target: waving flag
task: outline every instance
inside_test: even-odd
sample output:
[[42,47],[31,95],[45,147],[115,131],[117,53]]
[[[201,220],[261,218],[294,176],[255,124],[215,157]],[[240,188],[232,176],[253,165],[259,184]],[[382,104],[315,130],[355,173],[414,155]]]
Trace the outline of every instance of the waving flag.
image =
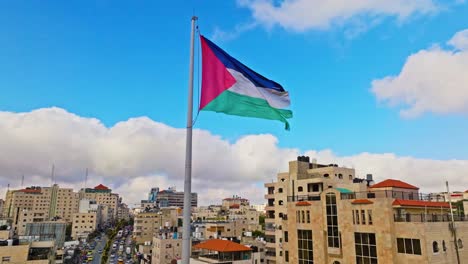
[[232,57],[219,47],[209,40],[200,35],[202,51],[202,88],[201,95],[200,110],[219,112],[226,114],[275,120],[285,123],[285,128],[289,130],[288,118],[292,118],[292,111],[286,109],[290,104],[289,93],[279,84],[262,76]]

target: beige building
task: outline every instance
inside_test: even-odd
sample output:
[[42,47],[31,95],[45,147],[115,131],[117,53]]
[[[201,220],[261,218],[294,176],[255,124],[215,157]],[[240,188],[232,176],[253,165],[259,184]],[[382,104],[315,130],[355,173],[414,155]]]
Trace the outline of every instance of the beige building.
[[[78,194],[69,188],[61,188],[55,184],[51,187],[40,187],[34,186],[19,190],[9,190],[6,195],[5,203],[3,209],[3,215],[7,218],[12,219],[13,224],[13,228],[17,233],[17,228],[22,229],[29,220],[33,218],[37,221],[41,219],[45,220],[62,219],[65,221],[70,222],[74,213],[78,212]],[[28,215],[24,215],[26,211]]]
[[42,241],[38,242],[30,242],[22,243],[18,245],[0,246],[0,263],[11,263],[34,264],[44,264],[55,263],[54,259],[55,259],[54,245],[54,241]]
[[112,217],[112,220],[116,220],[117,218],[119,202],[119,195],[115,193],[112,193],[112,190],[105,186],[101,184],[92,188],[87,188],[79,190],[79,199],[86,199],[93,200],[97,202],[97,204],[104,205],[108,206]]
[[153,237],[152,252],[152,263],[165,264],[171,264],[173,260],[180,260],[182,256],[182,240],[180,235],[176,232],[167,232],[163,231]]
[[72,238],[76,240],[77,239],[86,239],[88,235],[100,227],[101,219],[101,214],[102,210],[101,205],[97,204],[96,201],[86,199],[82,199],[80,202],[79,212],[73,215],[72,230]]
[[445,202],[431,201],[430,197],[419,193],[419,188],[404,182],[391,179],[372,185],[372,176],[365,180],[356,178],[353,169],[339,167],[333,164],[323,165],[310,162],[308,157],[298,157],[297,161],[290,161],[288,172],[278,174],[276,182],[264,184],[267,189],[266,221],[267,263],[297,263],[301,264],[320,263],[334,264],[355,263],[456,263],[456,250],[455,243],[461,248],[459,252],[461,260],[468,259],[468,252],[463,249],[463,244],[468,238],[468,224],[463,217],[456,217],[456,228],[459,240],[455,242],[449,221],[449,204]]
[[134,220],[134,227],[133,236],[137,244],[143,243],[147,241],[152,241],[154,234],[163,228],[177,227],[178,221],[178,217],[180,213],[180,208],[169,207],[156,211],[140,212],[135,215]]

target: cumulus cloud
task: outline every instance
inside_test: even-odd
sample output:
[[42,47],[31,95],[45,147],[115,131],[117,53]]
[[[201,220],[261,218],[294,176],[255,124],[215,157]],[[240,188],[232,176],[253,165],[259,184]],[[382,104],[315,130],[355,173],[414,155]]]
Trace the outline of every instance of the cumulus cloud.
[[[158,186],[162,188],[176,186],[178,190],[183,190],[185,135],[184,129],[175,128],[151,120],[145,117],[133,118],[119,123],[109,128],[105,126],[97,119],[78,116],[59,108],[45,108],[23,113],[0,112],[0,192],[4,195],[7,184],[14,188],[20,188],[21,174],[25,174],[25,185],[47,185],[51,184],[50,169],[53,163],[56,168],[56,182],[62,186],[78,189],[84,186],[84,176],[85,168],[89,168],[88,187],[103,183],[122,195],[127,203],[134,204],[145,198],[150,188]],[[199,193],[200,204],[219,203],[221,199],[235,194],[244,196],[256,203],[263,203],[264,188],[263,183],[275,179],[278,172],[287,171],[288,161],[293,160],[300,152],[296,148],[279,148],[277,138],[269,134],[247,135],[231,142],[207,131],[194,129],[193,190]],[[365,153],[344,157],[337,156],[330,150],[315,151],[311,150],[305,153],[323,163],[336,163],[356,168],[358,175],[363,176],[367,173],[373,173],[378,181],[387,178],[401,179],[420,186],[425,191],[443,191],[443,182],[446,178],[455,186],[467,188],[468,182],[463,176],[468,169],[468,160],[452,160],[448,161],[419,159],[410,157],[399,157],[393,154],[377,154]]]
[[339,0],[284,0],[280,1],[266,0],[238,0],[239,5],[250,9],[253,17],[257,22],[269,27],[277,25],[291,31],[301,32],[312,29],[326,29],[333,25],[341,25],[357,17],[375,18],[385,16],[391,16],[396,17],[400,22],[416,14],[428,14],[436,12],[440,7],[432,0],[394,0],[390,1],[386,0],[349,0],[345,1]]
[[444,48],[438,45],[416,52],[408,57],[399,74],[395,76],[388,76],[381,79],[374,80],[372,83],[372,91],[379,101],[386,103],[391,106],[399,106],[408,107],[401,110],[401,115],[405,117],[416,117],[424,113],[429,112],[440,114],[460,113],[464,114],[468,113],[468,30],[463,30],[455,34],[447,43],[452,48]]

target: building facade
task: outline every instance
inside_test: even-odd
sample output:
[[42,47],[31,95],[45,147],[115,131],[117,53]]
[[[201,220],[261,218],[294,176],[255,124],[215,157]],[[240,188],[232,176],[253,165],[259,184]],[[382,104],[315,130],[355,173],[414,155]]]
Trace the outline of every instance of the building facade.
[[[166,190],[159,191],[157,194],[157,203],[159,207],[178,207],[183,208],[184,206],[184,192],[177,192],[175,188],[174,187]],[[191,193],[191,207],[197,207],[198,205],[198,197],[197,193]]]
[[180,235],[176,232],[168,232],[162,231],[164,232],[160,232],[153,237],[152,250],[152,263],[167,264],[172,264],[174,260],[176,261],[181,259],[182,255],[182,240]]
[[161,210],[150,211],[137,213],[134,218],[134,224],[133,237],[137,244],[144,243],[149,241],[150,242],[153,240],[153,236],[163,228],[171,228],[177,227],[178,223],[178,217],[180,212],[179,208],[171,207],[173,208],[161,208]]
[[[6,195],[5,203],[3,209],[3,213],[4,217],[11,219],[13,223],[12,227],[16,234],[23,233],[26,223],[41,221],[54,220],[61,219],[68,222],[71,222],[73,214],[78,211],[78,194],[69,188],[61,188],[55,184],[51,187],[40,187],[34,186],[19,190],[9,190]],[[19,228],[21,232],[17,232]]]
[[276,182],[266,183],[267,192],[266,221],[266,253],[267,263],[328,263],[332,264],[355,263],[456,263],[456,246],[461,259],[468,259],[468,251],[460,249],[468,237],[468,224],[463,216],[455,216],[455,225],[458,236],[455,242],[453,234],[453,228],[450,222],[449,203],[431,200],[430,197],[419,193],[419,188],[404,182],[390,179],[374,184],[371,175],[365,179],[356,179],[354,169],[339,167],[335,164],[323,165],[312,162],[306,157],[298,157],[298,160],[289,162],[289,172],[278,173]]

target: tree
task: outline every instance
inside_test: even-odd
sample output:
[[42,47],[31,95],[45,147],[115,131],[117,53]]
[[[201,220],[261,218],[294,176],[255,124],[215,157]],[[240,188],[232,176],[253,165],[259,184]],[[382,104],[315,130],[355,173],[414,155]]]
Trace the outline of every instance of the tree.
[[252,236],[255,237],[265,237],[265,233],[259,230],[256,230],[252,232]]

